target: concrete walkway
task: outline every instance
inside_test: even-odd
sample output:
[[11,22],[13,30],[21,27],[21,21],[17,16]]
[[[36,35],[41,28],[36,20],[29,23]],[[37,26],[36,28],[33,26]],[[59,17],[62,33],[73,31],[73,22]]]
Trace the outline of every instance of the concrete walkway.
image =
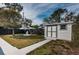
[[16,50],[17,51],[19,50],[17,48],[12,46],[1,38],[0,39],[0,46],[2,49],[5,55],[9,55],[16,54]]
[[17,49],[17,48],[12,46],[1,38],[0,39],[0,45],[5,55],[24,55],[28,53],[41,46],[51,41],[52,40],[45,40],[37,43],[29,46],[21,49]]
[[[21,54],[21,55],[26,54],[30,52],[39,47],[51,41],[52,40],[45,40],[40,42],[27,47],[20,49],[18,53]],[[20,53],[20,52],[21,52],[22,53]]]

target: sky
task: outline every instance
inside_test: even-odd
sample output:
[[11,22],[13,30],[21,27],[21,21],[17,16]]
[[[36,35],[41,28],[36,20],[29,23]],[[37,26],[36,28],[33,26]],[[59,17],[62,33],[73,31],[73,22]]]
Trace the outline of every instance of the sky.
[[22,4],[24,7],[24,13],[25,17],[31,19],[33,22],[33,24],[38,24],[38,25],[43,23],[43,19],[50,16],[56,9],[61,8],[65,8],[69,10],[70,11],[75,11],[79,12],[79,4],[75,3],[77,4],[73,3],[64,3],[66,4],[62,3],[25,3],[27,4]]
[[[74,11],[78,13],[79,13],[79,4],[75,3],[24,3],[20,5],[23,5],[23,9],[22,13],[24,10],[24,16],[29,19],[31,19],[33,23],[31,23],[35,25],[36,23],[38,25],[43,23],[43,19],[50,16],[53,12],[59,8],[65,8],[69,10],[70,11]],[[0,7],[5,6],[2,4],[0,4]]]

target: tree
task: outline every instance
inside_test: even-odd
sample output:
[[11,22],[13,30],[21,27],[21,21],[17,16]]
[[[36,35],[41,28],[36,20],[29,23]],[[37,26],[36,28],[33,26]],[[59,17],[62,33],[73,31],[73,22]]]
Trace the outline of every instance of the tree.
[[42,28],[44,28],[44,24],[40,24],[40,28],[44,29]]
[[[13,29],[12,32],[14,36],[14,28],[19,28],[21,25],[20,20],[22,17],[20,13],[20,11],[16,11],[16,8],[14,9],[12,9],[13,6],[9,6],[10,8],[6,9],[4,8],[8,8],[7,7],[0,9],[0,18],[1,16],[0,20],[1,24],[0,22],[1,25],[0,26],[2,26],[6,28],[12,28]],[[15,4],[15,6],[16,6],[16,5]],[[18,8],[18,5],[17,7]],[[18,10],[19,10],[20,9],[18,9]]]
[[[18,13],[14,11],[10,10],[3,10],[1,11],[0,12],[0,18],[1,16],[0,20],[1,24],[0,22],[1,25],[0,26],[2,26],[6,28],[13,28],[11,29],[16,28],[20,27],[20,24],[19,19],[21,19],[21,15]],[[14,31],[13,29],[13,33],[14,35]]]
[[43,22],[46,23],[50,23],[48,18],[44,18]]
[[28,27],[31,26],[32,22],[32,20],[26,18],[22,18],[21,22],[22,26],[23,24],[26,29]]
[[76,17],[75,15],[75,21],[74,21],[79,27],[79,13]]
[[61,14],[62,14],[68,11],[66,9],[62,9],[60,8],[58,9],[51,14],[51,18],[55,20],[56,22],[60,22],[60,20],[61,16],[60,18]]
[[10,9],[19,11],[19,12],[23,10],[23,6],[21,4],[17,3],[5,3],[5,6]]
[[75,19],[76,19],[74,15],[76,13],[74,12],[68,12],[66,15],[64,20],[67,21],[75,21]]
[[66,12],[68,11],[66,9],[62,9],[60,8],[56,10],[47,18],[46,19],[45,17],[43,22],[50,23],[56,22],[60,22],[61,17],[61,13],[62,14]]
[[25,22],[27,26],[31,26],[32,24],[32,20],[25,18]]
[[32,25],[33,28],[38,29],[40,27],[37,25]]

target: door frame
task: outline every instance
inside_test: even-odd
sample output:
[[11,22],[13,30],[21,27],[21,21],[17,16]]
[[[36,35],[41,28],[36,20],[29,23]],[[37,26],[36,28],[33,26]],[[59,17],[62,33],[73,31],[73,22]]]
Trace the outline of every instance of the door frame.
[[[46,36],[49,37],[48,34],[49,30],[48,32],[48,27],[50,26],[51,28],[51,32],[50,30],[51,34],[51,38],[57,38],[58,37],[57,33],[58,33],[57,29],[57,25],[53,25],[48,25],[46,29]],[[56,26],[56,31],[52,31],[52,27],[55,26]],[[52,37],[52,33],[55,32],[56,32],[56,37]]]

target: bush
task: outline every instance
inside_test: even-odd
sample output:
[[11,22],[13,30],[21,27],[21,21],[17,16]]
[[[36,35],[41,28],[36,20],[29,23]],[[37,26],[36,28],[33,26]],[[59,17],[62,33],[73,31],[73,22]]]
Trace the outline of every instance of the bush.
[[72,43],[72,47],[79,47],[79,24],[74,24],[72,27],[73,31],[72,29],[73,35],[73,39],[71,45]]

